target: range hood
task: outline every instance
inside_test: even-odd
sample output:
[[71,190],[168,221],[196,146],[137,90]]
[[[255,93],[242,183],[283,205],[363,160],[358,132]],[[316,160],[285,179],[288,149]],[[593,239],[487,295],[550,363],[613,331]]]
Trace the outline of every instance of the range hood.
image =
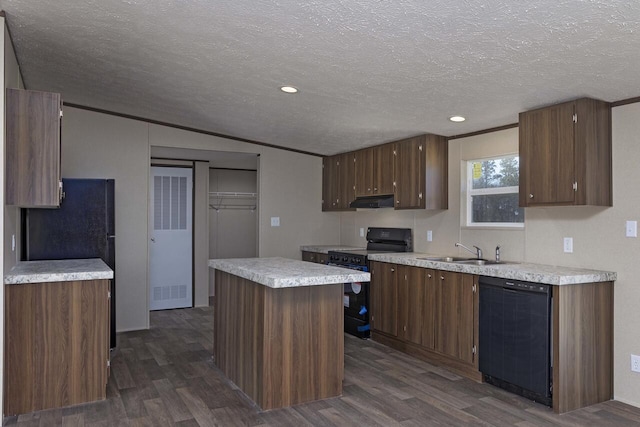
[[358,197],[354,201],[350,203],[349,208],[373,208],[394,207],[394,195],[377,195],[373,196]]

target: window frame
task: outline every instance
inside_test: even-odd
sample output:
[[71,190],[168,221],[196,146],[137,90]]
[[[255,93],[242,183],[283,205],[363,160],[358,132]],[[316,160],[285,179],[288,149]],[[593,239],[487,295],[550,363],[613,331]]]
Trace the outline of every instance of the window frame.
[[519,194],[519,186],[499,187],[477,189],[473,189],[473,163],[482,162],[493,160],[499,160],[512,157],[519,157],[519,153],[511,153],[509,154],[464,160],[466,175],[465,183],[466,183],[464,202],[466,209],[465,227],[469,228],[478,229],[482,228],[486,229],[495,228],[506,230],[522,230],[526,222],[496,222],[484,222],[480,223],[472,222],[472,197],[474,196],[504,194]]

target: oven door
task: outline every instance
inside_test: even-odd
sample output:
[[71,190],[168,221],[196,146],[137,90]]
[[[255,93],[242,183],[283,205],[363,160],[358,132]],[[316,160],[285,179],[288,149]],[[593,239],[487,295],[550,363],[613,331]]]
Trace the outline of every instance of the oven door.
[[[345,328],[345,332],[361,338],[370,338],[370,333],[369,316],[370,286],[370,282],[353,282],[344,284],[344,291],[343,300],[345,319],[344,318]],[[333,263],[328,263],[328,265],[332,265],[344,268],[368,272],[368,267],[359,265],[341,265]]]

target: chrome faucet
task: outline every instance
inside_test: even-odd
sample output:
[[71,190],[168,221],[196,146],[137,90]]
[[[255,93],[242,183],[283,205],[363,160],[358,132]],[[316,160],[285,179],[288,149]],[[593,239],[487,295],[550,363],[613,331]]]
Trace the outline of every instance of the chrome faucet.
[[482,259],[482,251],[479,247],[474,245],[473,247],[476,249],[475,251],[462,244],[458,242],[454,244],[457,247],[461,247],[473,254],[476,255],[477,259]]

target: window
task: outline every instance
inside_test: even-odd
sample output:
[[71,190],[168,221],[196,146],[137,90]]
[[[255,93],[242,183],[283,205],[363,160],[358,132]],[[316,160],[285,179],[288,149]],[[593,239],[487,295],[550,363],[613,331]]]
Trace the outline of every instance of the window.
[[467,195],[466,199],[467,211],[467,226],[516,227],[524,227],[524,209],[518,206],[519,202],[519,156],[509,156],[498,158],[474,160],[467,161]]

